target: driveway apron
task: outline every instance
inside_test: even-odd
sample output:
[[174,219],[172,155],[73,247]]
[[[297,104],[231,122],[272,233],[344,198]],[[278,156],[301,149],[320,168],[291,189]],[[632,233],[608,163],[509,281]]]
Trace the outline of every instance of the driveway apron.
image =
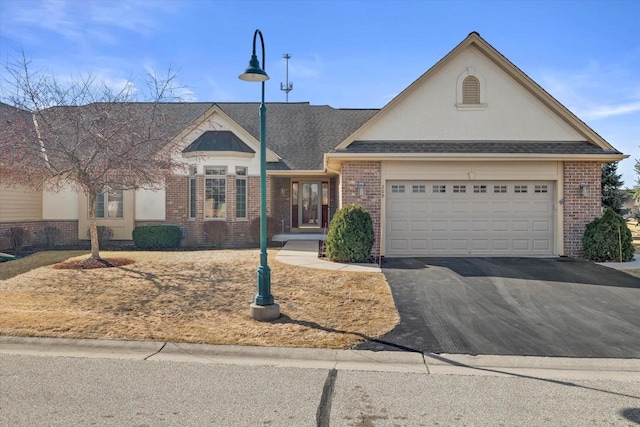
[[628,274],[592,263],[570,259],[496,258],[392,258],[384,260],[383,271],[392,291],[401,319],[398,327],[381,338],[361,344],[358,349],[413,351],[431,353],[555,356],[568,357],[640,358],[640,280]]

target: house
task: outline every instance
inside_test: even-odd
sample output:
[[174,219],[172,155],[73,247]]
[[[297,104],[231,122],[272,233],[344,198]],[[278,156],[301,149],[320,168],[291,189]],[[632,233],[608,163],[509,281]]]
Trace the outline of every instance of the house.
[[632,189],[625,189],[624,192],[627,197],[626,201],[623,203],[622,208],[627,210],[627,213],[625,214],[625,218],[636,218],[640,211],[640,202],[634,198],[635,191]]
[[[376,237],[374,252],[385,256],[427,255],[542,256],[560,255],[581,256],[581,237],[587,223],[600,215],[600,176],[602,163],[626,158],[477,34],[472,33],[382,109],[337,109],[305,103],[267,103],[267,212],[281,223],[281,233],[321,232],[337,208],[354,203],[362,204],[372,215]],[[184,245],[205,245],[202,226],[208,221],[225,221],[230,228],[229,246],[244,246],[251,242],[249,222],[259,215],[259,120],[257,103],[174,103],[161,106],[172,119],[172,135],[183,143],[181,154],[190,167],[187,171],[174,174],[160,191],[143,190],[107,193],[98,202],[99,224],[113,228],[117,239],[129,240],[136,225],[177,223],[184,231]],[[6,215],[4,206],[17,203],[4,192],[0,194],[0,228],[19,223],[37,229],[52,223],[64,229],[67,241],[86,239],[88,202],[84,196],[70,190],[42,192],[41,219],[37,210],[32,210],[32,216]]]

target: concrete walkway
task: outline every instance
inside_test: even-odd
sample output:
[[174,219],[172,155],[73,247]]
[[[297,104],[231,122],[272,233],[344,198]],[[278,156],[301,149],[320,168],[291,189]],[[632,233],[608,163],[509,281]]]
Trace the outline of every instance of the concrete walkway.
[[600,265],[618,270],[640,269],[640,255],[636,253],[633,260],[628,262],[611,262],[595,263]]
[[309,241],[297,240],[291,240],[286,243],[276,256],[276,261],[286,264],[316,269],[358,272],[381,272],[381,269],[375,264],[358,264],[340,263],[332,262],[318,258],[318,240]]

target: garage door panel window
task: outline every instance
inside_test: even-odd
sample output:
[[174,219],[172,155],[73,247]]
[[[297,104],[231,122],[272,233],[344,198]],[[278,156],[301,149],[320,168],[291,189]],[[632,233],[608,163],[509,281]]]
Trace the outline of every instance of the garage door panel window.
[[466,193],[466,185],[454,185],[453,188],[453,193]]
[[505,185],[494,185],[493,190],[494,188],[494,193],[507,193],[507,186]]
[[405,193],[405,186],[403,185],[392,185],[391,189],[392,193]]
[[433,193],[446,193],[446,186],[444,185],[433,185],[432,189]]
[[514,192],[517,193],[527,193],[528,191],[528,186],[526,185],[515,185],[514,188]]
[[535,193],[548,193],[548,185],[535,185],[534,189]]
[[487,191],[487,186],[485,185],[474,185],[474,189],[473,192],[476,193],[486,193]]

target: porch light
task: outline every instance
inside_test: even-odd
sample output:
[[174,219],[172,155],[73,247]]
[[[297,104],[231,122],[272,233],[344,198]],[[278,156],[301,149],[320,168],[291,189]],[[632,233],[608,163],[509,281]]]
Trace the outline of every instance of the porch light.
[[360,196],[365,196],[366,194],[366,183],[362,182],[359,182],[357,188],[357,195]]
[[588,197],[590,193],[589,185],[585,183],[581,183],[579,186],[580,191],[582,196],[584,197]]
[[[253,319],[261,321],[269,321],[277,319],[280,315],[278,304],[274,303],[274,299],[271,293],[270,269],[267,260],[267,223],[266,206],[267,202],[266,195],[266,117],[265,94],[265,81],[269,79],[265,69],[265,53],[264,40],[261,32],[258,28],[254,33],[253,40],[253,49],[248,68],[239,77],[242,81],[261,82],[261,102],[259,111],[260,121],[260,265],[257,271],[257,293],[250,307],[250,314]],[[256,55],[256,39],[259,34],[262,51],[262,69]]]

